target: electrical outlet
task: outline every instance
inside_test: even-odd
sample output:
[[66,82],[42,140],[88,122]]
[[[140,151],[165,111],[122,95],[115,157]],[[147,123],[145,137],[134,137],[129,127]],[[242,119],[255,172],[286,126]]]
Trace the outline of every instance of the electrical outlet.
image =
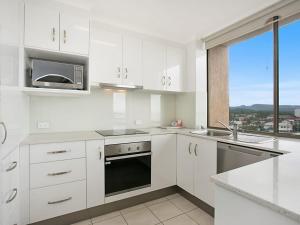
[[50,126],[49,122],[45,121],[41,121],[43,122],[38,121],[37,124],[37,128],[40,129],[49,129],[50,127]]

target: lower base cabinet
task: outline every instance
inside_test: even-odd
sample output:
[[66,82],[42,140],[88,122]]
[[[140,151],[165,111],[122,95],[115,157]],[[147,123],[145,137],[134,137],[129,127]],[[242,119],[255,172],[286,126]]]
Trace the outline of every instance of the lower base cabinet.
[[178,135],[177,140],[177,185],[191,194],[210,205],[210,206],[214,206],[214,185],[209,178],[217,173],[217,142],[213,140],[210,140],[182,135]]
[[104,179],[105,175],[104,174],[104,141],[100,140],[97,140],[93,141],[87,141],[86,144],[87,169],[87,208],[98,206],[104,204],[105,194],[105,189],[104,191],[105,186]]
[[86,180],[69,183],[52,186],[36,189],[32,189],[30,192],[31,199],[30,202],[30,223],[32,223],[43,220],[85,209],[86,207],[86,181]]
[[19,173],[20,172],[19,165],[19,147],[13,150],[10,154],[0,161],[1,165],[0,166],[0,225],[7,225],[20,224],[20,210],[19,212],[20,206],[20,199],[19,194],[20,196]]
[[165,135],[156,135],[152,136],[151,144],[152,152],[152,164],[151,168],[152,172],[151,176],[152,178],[151,184],[152,190],[156,190],[176,185],[176,134],[167,134]]

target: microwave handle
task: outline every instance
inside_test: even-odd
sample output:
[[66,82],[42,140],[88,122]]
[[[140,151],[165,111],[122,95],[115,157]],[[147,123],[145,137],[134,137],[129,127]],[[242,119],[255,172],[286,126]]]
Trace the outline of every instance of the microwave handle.
[[58,74],[47,74],[45,75],[44,75],[35,80],[36,81],[38,81],[43,78],[46,77],[50,76],[61,77],[68,80],[71,84],[72,82],[72,80],[65,76]]

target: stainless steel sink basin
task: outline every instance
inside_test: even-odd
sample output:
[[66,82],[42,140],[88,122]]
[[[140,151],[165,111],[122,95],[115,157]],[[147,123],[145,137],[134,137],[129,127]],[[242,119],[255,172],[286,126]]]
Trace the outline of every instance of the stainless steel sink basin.
[[200,130],[198,131],[193,131],[190,133],[206,136],[221,137],[226,137],[231,135],[231,133],[226,131],[212,130]]
[[[236,140],[235,141],[241,142],[248,143],[258,144],[268,142],[276,140],[272,137],[265,136],[252,134],[245,133],[241,133],[239,132]],[[190,133],[204,136],[218,137],[229,140],[234,140],[233,137],[232,133],[227,131],[215,130],[200,130],[196,131],[193,131]]]
[[276,140],[272,137],[257,135],[242,133],[238,133],[238,136],[236,141],[248,143],[258,144],[272,141]]

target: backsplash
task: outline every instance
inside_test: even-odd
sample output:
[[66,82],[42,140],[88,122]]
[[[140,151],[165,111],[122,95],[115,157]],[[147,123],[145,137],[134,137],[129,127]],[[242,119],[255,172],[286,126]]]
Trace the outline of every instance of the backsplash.
[[[91,90],[91,94],[86,96],[65,98],[66,97],[46,97],[32,96],[30,99],[30,133],[55,132],[86,130],[121,128],[142,128],[167,125],[172,121],[176,119],[176,94],[171,94],[151,93],[143,91],[126,91],[106,90],[95,88]],[[41,127],[47,127],[42,129],[38,127],[39,122]],[[49,123],[49,129],[45,124]]]

